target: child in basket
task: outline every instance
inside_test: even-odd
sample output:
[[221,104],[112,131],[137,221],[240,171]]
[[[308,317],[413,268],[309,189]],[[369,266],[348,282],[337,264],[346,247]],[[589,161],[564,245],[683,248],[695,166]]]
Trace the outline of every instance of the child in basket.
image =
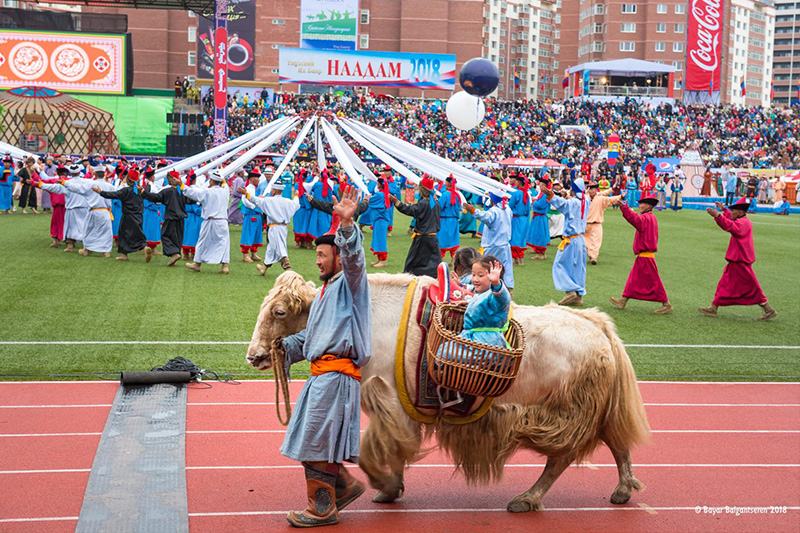
[[[507,328],[511,299],[509,292],[502,281],[503,267],[497,258],[489,254],[476,260],[472,265],[472,283],[476,294],[469,303],[464,315],[463,329],[458,337],[485,344],[507,348],[508,344],[504,335]],[[451,361],[480,364],[485,355],[493,359],[497,357],[490,351],[474,350],[468,351],[459,346],[450,346],[454,343],[447,342],[439,348],[439,355]]]

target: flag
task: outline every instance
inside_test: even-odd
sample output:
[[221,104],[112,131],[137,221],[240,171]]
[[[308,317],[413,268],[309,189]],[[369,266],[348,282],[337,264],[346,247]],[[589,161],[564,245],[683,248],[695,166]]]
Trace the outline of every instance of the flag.
[[514,85],[515,89],[519,89],[520,82],[520,78],[518,73],[515,69],[513,74],[514,80]]
[[679,82],[679,87],[682,91],[683,89],[683,82],[682,73],[679,78],[678,84]]
[[743,98],[745,95],[746,97],[746,88],[745,79],[743,76],[741,79],[740,86]]
[[563,76],[562,83],[562,88],[566,89],[569,85],[569,78],[568,69],[565,69],[564,78]]
[[547,77],[546,75],[544,76],[542,76],[541,87],[541,91],[544,92],[545,90],[545,85]]
[[770,86],[770,99],[774,99],[774,78],[771,77]]

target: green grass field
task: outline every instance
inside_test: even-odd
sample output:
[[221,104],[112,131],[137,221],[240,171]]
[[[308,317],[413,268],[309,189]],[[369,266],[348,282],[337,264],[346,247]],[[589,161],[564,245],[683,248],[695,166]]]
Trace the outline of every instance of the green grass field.
[[[203,345],[203,341],[249,341],[261,301],[281,269],[272,267],[265,277],[259,277],[253,265],[242,263],[238,248],[239,228],[231,227],[232,261],[230,276],[217,275],[215,266],[208,266],[198,275],[180,266],[167,268],[163,256],[146,265],[140,253],[127,264],[95,256],[88,258],[49,248],[49,215],[0,215],[0,315],[5,325],[0,332],[0,379],[21,379],[16,374],[42,375],[146,370],[178,355],[190,358],[204,368],[255,378],[244,360],[245,344]],[[660,236],[658,264],[675,313],[669,316],[653,316],[654,303],[632,301],[623,312],[612,307],[607,297],[620,295],[633,260],[631,247],[633,230],[616,211],[606,211],[605,238],[598,265],[588,267],[586,305],[599,307],[613,318],[626,345],[703,345],[800,346],[799,224],[795,216],[753,215],[757,261],[754,267],[765,292],[780,315],[771,323],[757,323],[760,307],[723,307],[717,320],[700,315],[696,307],[709,305],[723,268],[728,237],[703,211],[659,212]],[[629,352],[639,376],[644,379],[800,380],[800,351],[793,349],[629,346]],[[551,273],[553,246],[546,261],[526,261],[526,266],[516,269],[515,301],[539,306],[563,296],[553,289]],[[411,240],[405,233],[407,218],[397,214],[395,235],[390,239],[389,272],[400,272]],[[290,248],[290,258],[295,269],[309,279],[318,279],[312,251]],[[127,341],[123,344],[8,344],[21,341]],[[199,341],[195,344],[169,345],[136,344],[140,341]],[[464,238],[461,244],[478,246],[478,240]],[[302,377],[308,368],[296,365],[295,373]]]

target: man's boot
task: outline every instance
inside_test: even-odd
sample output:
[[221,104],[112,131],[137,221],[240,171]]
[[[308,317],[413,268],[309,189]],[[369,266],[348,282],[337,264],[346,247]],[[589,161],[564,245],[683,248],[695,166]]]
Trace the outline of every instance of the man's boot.
[[[307,463],[303,463],[306,478],[308,506],[305,510],[297,512],[291,510],[286,518],[292,526],[305,528],[337,524],[339,520],[337,508],[335,502],[335,488],[337,477],[337,473],[316,468]],[[327,464],[330,470],[336,469],[338,472],[337,464]]]
[[253,259],[249,256],[247,252],[244,252],[243,255],[243,262],[248,263],[252,263],[253,261]]
[[201,270],[201,264],[196,262],[188,262],[185,264],[186,268],[187,268],[195,272],[200,272]]
[[151,247],[147,246],[144,249],[146,263],[148,263],[152,260],[153,254],[153,250]]
[[86,257],[88,257],[91,253],[90,251],[85,248],[81,248],[83,249],[78,250],[78,253],[83,256]]
[[712,306],[698,308],[698,311],[703,314],[707,316],[713,317],[717,317],[718,316],[717,311],[718,307],[714,305],[710,305]]
[[360,496],[366,489],[366,485],[362,482],[355,478],[345,469],[344,465],[339,464],[339,471],[336,480],[335,490],[336,496],[335,502],[337,510],[340,511]]
[[264,264],[265,263],[257,263],[255,266],[261,276],[265,275],[269,266]]
[[263,262],[263,258],[259,257],[255,251],[252,251],[250,255],[251,259],[255,262]]
[[764,314],[757,320],[763,322],[768,321],[777,316],[777,311],[774,310],[768,302],[764,302],[766,303],[759,305],[763,308]]
[[577,292],[572,291],[570,292],[566,292],[564,297],[558,302],[558,305],[567,306],[573,305],[578,300],[579,296]]
[[285,256],[280,259],[280,263],[281,267],[285,270],[290,270],[291,268],[291,264],[288,258],[288,257]]
[[228,264],[224,263],[222,263],[219,272],[219,274],[229,274],[229,271]]
[[628,298],[624,297],[616,298],[612,297],[608,300],[618,309],[623,310],[625,307],[628,300]]
[[75,241],[70,239],[66,240],[67,245],[64,251],[70,253],[76,252],[75,247]]
[[173,266],[180,260],[181,256],[179,253],[176,253],[171,256],[169,261],[167,264],[168,268]]
[[670,302],[669,301],[662,303],[662,306],[654,310],[654,314],[661,315],[667,314],[671,314],[673,312],[673,308]]

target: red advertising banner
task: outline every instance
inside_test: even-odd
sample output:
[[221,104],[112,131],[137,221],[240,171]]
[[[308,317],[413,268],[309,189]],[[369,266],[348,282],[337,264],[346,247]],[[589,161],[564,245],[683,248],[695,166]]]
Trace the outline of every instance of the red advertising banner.
[[36,86],[71,92],[86,92],[96,94],[125,94],[126,87],[125,74],[125,36],[76,33],[66,33],[0,29],[0,88],[11,88],[23,86]]
[[215,56],[214,79],[215,86],[214,101],[215,107],[218,109],[226,107],[227,103],[228,67],[227,44],[228,44],[227,35],[227,29],[223,27],[218,27],[215,33]]
[[724,8],[726,0],[690,0],[687,33],[687,47],[685,91],[719,91],[721,86],[721,80],[724,20]]

